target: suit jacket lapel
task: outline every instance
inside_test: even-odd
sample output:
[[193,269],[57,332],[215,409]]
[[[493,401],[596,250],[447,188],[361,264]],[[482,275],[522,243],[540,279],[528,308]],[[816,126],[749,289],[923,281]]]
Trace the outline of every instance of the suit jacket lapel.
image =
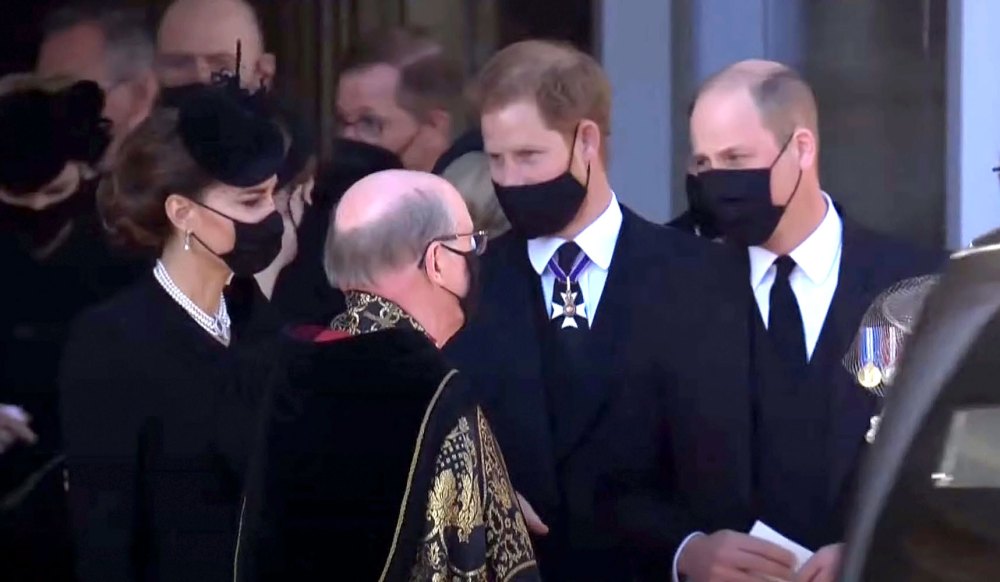
[[875,288],[875,259],[867,255],[864,243],[864,232],[857,226],[845,219],[844,223],[842,252],[838,283],[815,353],[810,380],[821,385],[830,385],[828,424],[831,477],[829,495],[832,501],[838,498],[864,443],[863,438],[869,426],[870,417],[875,413],[876,399],[858,385],[841,363],[856,334],[863,315],[879,290]]

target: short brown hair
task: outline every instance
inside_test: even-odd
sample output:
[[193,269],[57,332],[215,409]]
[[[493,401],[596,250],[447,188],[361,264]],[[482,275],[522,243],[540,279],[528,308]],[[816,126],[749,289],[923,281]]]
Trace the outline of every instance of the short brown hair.
[[97,197],[98,207],[105,227],[115,241],[137,250],[160,251],[174,231],[165,210],[165,200],[173,193],[201,202],[207,189],[217,182],[202,169],[186,150],[178,131],[178,110],[165,108],[156,110],[126,137],[121,147],[116,165],[112,172],[102,180]]
[[528,40],[509,45],[493,56],[482,69],[473,90],[473,99],[481,115],[523,99],[530,99],[536,103],[543,119],[550,128],[569,134],[573,132],[581,120],[591,120],[598,126],[603,137],[609,136],[610,130],[611,89],[605,73],[595,59],[566,43],[536,40]]
[[394,27],[377,30],[363,36],[361,41],[349,49],[341,65],[341,72],[350,72],[380,64],[388,65],[398,70],[400,77],[396,99],[401,107],[422,121],[431,110],[442,109],[454,112],[461,107],[465,80],[460,64],[446,55],[443,48],[425,29],[418,27]]

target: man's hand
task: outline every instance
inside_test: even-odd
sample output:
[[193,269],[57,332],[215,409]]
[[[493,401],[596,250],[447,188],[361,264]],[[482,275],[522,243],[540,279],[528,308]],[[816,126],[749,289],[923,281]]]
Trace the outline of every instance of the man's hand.
[[30,418],[22,409],[16,406],[0,405],[0,453],[4,452],[14,445],[17,441],[21,441],[27,444],[34,444],[37,440],[37,435],[29,428]]
[[724,530],[705,536],[697,536],[688,541],[678,559],[678,571],[693,582],[754,582],[771,577],[781,580],[792,580],[794,575],[795,558],[792,553],[772,543],[738,532]]
[[834,544],[823,547],[813,555],[799,571],[794,582],[834,582],[839,570],[843,552],[843,544]]
[[549,532],[549,528],[541,519],[532,507],[520,493],[515,493],[522,512],[525,518],[527,527],[532,534],[539,535],[545,535]]

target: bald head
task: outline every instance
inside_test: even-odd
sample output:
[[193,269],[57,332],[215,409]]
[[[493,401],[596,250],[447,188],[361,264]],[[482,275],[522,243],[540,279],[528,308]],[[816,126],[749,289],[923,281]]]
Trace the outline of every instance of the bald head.
[[441,177],[427,173],[403,170],[389,170],[369,175],[349,188],[337,206],[326,249],[326,268],[332,282],[342,289],[376,290],[382,276],[410,267],[415,269],[428,244],[436,238],[472,231],[472,222],[464,201],[452,185]]
[[790,137],[793,131],[799,127],[810,130],[818,138],[818,117],[815,97],[809,85],[793,70],[781,63],[763,60],[746,60],[734,64],[713,75],[700,88],[693,103],[691,112],[692,118],[700,106],[708,103],[717,104],[721,101],[749,97],[760,117],[760,121],[773,135],[779,146]]
[[256,86],[261,79],[268,83],[274,71],[273,55],[266,54],[260,24],[253,8],[244,0],[176,0],[169,6],[162,19],[157,33],[158,70],[161,74],[161,83],[166,86],[174,86],[197,82],[208,82],[212,73],[223,69],[233,71],[236,59],[236,45],[239,40],[242,48],[241,75],[246,86]]

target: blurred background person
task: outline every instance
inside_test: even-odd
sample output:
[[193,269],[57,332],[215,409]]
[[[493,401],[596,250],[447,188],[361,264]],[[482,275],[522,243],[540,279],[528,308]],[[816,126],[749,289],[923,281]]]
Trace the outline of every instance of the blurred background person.
[[476,128],[465,131],[468,112],[464,92],[466,80],[459,63],[448,55],[441,44],[424,29],[417,27],[396,27],[376,30],[364,35],[358,43],[349,48],[340,69],[337,94],[336,116],[341,136],[383,147],[398,155],[406,168],[433,172],[464,188],[459,190],[469,206],[477,229],[485,229],[484,223],[498,223],[497,214],[502,215],[490,181],[481,179],[488,171],[481,134]]
[[284,220],[284,230],[281,253],[268,269],[258,274],[256,278],[264,295],[270,299],[273,295],[276,282],[282,271],[294,260],[298,253],[298,230],[304,219],[308,207],[312,204],[317,174],[318,161],[312,136],[307,132],[292,133],[294,130],[281,115],[274,115],[272,119],[282,132],[285,154],[285,159],[277,174],[274,197],[275,205]]
[[57,412],[56,370],[70,321],[84,308],[107,297],[134,279],[142,263],[113,253],[104,240],[95,206],[98,169],[112,139],[108,121],[102,117],[104,98],[101,88],[92,81],[77,82],[68,78],[42,78],[28,73],[0,79],[0,261],[10,278],[0,289],[0,403],[18,406],[38,440],[31,446],[15,445],[0,458],[0,558],[10,579],[62,580],[68,575],[69,545],[63,489],[61,441]]
[[[56,368],[70,321],[84,308],[107,297],[136,277],[142,262],[113,253],[104,242],[93,198],[101,174],[110,168],[122,139],[149,114],[157,92],[153,69],[153,41],[142,11],[93,2],[66,4],[46,15],[33,76],[12,76],[0,81],[3,97],[0,146],[0,262],[18,276],[0,292],[0,402],[15,403],[38,440],[31,447],[16,445],[0,461],[0,493],[3,497],[0,524],[0,559],[5,565],[5,578],[13,580],[64,580],[70,575],[70,544],[63,487],[61,434],[57,417]],[[92,81],[95,85],[73,85],[78,80]]]
[[252,276],[268,267],[280,253],[284,225],[271,197],[285,153],[280,131],[267,117],[247,108],[224,87],[204,87],[200,95],[191,95],[180,108],[160,108],[123,142],[121,162],[99,192],[99,205],[109,232],[124,243],[158,257],[155,266],[131,287],[79,317],[65,350],[60,382],[72,521],[76,544],[77,572],[81,580],[231,580],[245,468],[261,395],[259,386],[272,353],[266,347],[278,324]]
[[408,169],[431,171],[441,156],[449,149],[455,136],[464,125],[461,107],[465,79],[458,64],[448,57],[441,46],[424,30],[417,28],[387,28],[370,32],[348,50],[339,70],[336,106],[339,133],[343,137],[380,146],[395,153]]
[[96,82],[105,93],[103,114],[111,123],[112,142],[101,163],[101,168],[106,169],[113,163],[116,150],[125,136],[149,114],[157,94],[157,83],[153,70],[154,46],[150,27],[143,10],[115,7],[109,7],[108,3],[82,2],[66,5],[50,13],[43,23],[43,37],[34,71],[42,77],[65,76]]
[[333,147],[333,160],[317,177],[311,196],[311,204],[305,208],[296,227],[296,256],[277,276],[272,299],[274,304],[288,321],[300,323],[326,324],[346,307],[343,293],[331,283],[323,268],[324,247],[328,232],[330,216],[343,193],[358,180],[378,171],[403,168],[399,158],[391,152],[375,145],[338,138]]
[[236,74],[237,62],[236,48],[238,40],[241,47],[239,74],[244,87],[254,90],[262,86],[270,87],[276,72],[276,60],[274,55],[266,51],[258,17],[252,6],[241,0],[175,0],[165,11],[158,27],[156,47],[156,74],[162,88],[163,98],[169,102],[181,94],[186,86],[211,83],[213,74],[222,71]]
[[299,230],[298,258],[278,277],[274,300],[293,321],[323,323],[344,309],[343,293],[332,288],[322,266],[323,245],[326,239],[330,214],[345,190],[357,180],[378,170],[405,168],[439,173],[459,189],[471,212],[475,226],[497,237],[509,227],[494,194],[480,132],[474,129],[462,133],[465,126],[465,78],[460,67],[428,32],[415,26],[377,29],[363,35],[359,42],[348,48],[339,66],[336,105],[337,130],[339,137],[333,145],[331,161],[318,182],[313,208],[308,209]]

